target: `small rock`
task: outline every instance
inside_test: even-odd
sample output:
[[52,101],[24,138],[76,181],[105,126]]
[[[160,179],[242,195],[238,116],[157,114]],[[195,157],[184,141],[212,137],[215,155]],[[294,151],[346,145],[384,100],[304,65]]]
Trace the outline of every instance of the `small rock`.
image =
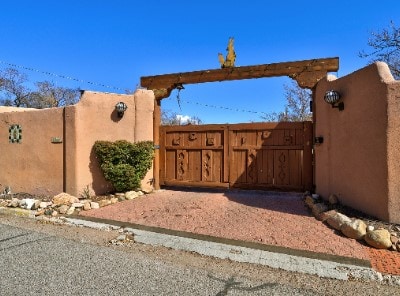
[[85,202],[83,207],[84,211],[85,209],[86,211],[91,209],[91,203],[89,202]]
[[390,232],[385,229],[379,229],[371,231],[370,231],[365,235],[364,239],[369,245],[378,249],[387,249],[391,247],[392,243],[390,239]]
[[25,199],[25,208],[29,210],[33,209],[32,208],[35,204],[35,200],[33,199]]
[[36,217],[41,216],[45,214],[45,210],[44,209],[40,209],[36,211],[35,215]]
[[335,210],[331,210],[329,211],[323,212],[318,216],[318,220],[322,221],[323,222],[324,222],[330,217],[333,215],[334,215],[338,212]]
[[150,186],[146,188],[142,188],[142,190],[141,191],[145,194],[149,194],[153,192],[154,190],[154,188],[153,188]]
[[46,208],[52,204],[51,202],[40,202],[39,207],[40,208]]
[[90,202],[89,203],[93,200],[89,199],[80,199],[80,203],[85,204],[86,202]]
[[366,225],[362,220],[356,219],[350,222],[344,222],[341,227],[341,231],[345,236],[358,240],[362,239],[366,234],[366,230],[367,226]]
[[58,209],[59,213],[63,215],[66,214],[69,208],[69,206],[67,205],[61,205]]
[[318,218],[319,217],[321,213],[326,212],[328,210],[328,206],[323,203],[315,203],[312,207],[311,209],[314,216]]
[[58,205],[66,204],[67,205],[71,205],[74,203],[78,203],[79,201],[79,199],[77,197],[70,195],[66,193],[61,193],[55,196],[54,196],[52,200],[53,204]]
[[126,235],[124,234],[119,235],[116,239],[118,241],[125,241],[126,239]]
[[66,215],[72,215],[75,211],[75,207],[72,206],[67,210]]
[[124,196],[120,196],[118,197],[118,201],[125,201],[126,200],[125,195]]
[[118,203],[119,199],[120,198],[115,197],[110,199],[111,204],[113,204]]
[[305,199],[305,203],[309,208],[313,208],[312,207],[316,201],[310,196],[306,196]]
[[370,225],[368,225],[367,228],[367,233],[369,231],[373,231],[375,229],[374,226]]
[[19,200],[18,203],[18,207],[22,208],[26,208],[26,199],[21,199],[23,200]]
[[137,194],[140,196],[143,196],[144,194],[144,192],[140,190],[138,192],[137,190]]
[[44,214],[49,216],[52,215],[53,211],[53,209],[45,209],[45,210]]
[[125,193],[115,193],[115,195],[113,196],[110,197],[117,197],[117,198],[125,196]]
[[395,245],[399,242],[399,238],[398,237],[391,234],[390,237],[390,239],[393,245]]
[[32,210],[36,210],[40,208],[40,205],[41,201],[39,200],[35,200],[34,204],[31,209]]
[[15,208],[19,206],[19,200],[17,198],[13,198],[10,203],[9,206]]
[[55,210],[53,210],[51,214],[52,217],[56,217],[58,214],[59,213]]
[[132,234],[121,234],[114,240],[122,242],[129,242],[134,240],[134,238]]
[[83,203],[79,202],[77,203],[72,203],[71,206],[75,208],[81,208],[85,205]]
[[351,221],[352,220],[348,217],[340,213],[336,212],[336,213],[329,217],[326,221],[331,227],[337,230],[340,230],[341,226],[346,222],[350,223]]
[[95,202],[90,202],[90,205],[91,209],[99,209],[100,207],[99,203]]
[[105,200],[100,200],[98,203],[100,207],[103,207],[111,204],[111,201],[107,199],[103,199]]
[[312,194],[312,198],[316,200],[318,200],[320,196],[317,194]]
[[125,193],[125,197],[127,200],[131,200],[138,197],[140,195],[135,191],[129,191]]
[[329,204],[334,205],[338,204],[338,198],[335,194],[331,194],[328,199]]

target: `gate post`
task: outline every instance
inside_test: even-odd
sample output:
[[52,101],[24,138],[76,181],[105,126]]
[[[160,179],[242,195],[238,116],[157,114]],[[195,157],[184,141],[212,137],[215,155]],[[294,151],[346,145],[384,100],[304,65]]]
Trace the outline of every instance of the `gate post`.
[[160,135],[161,113],[161,100],[155,98],[154,110],[153,121],[153,143],[155,148],[154,152],[153,175],[153,186],[155,190],[159,190],[160,188]]

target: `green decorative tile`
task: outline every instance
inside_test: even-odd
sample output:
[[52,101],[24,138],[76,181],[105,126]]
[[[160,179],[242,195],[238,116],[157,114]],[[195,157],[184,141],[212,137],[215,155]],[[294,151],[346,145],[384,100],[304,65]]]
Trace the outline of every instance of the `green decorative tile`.
[[9,127],[9,142],[12,143],[21,143],[22,141],[22,130],[21,126],[17,124],[14,124]]

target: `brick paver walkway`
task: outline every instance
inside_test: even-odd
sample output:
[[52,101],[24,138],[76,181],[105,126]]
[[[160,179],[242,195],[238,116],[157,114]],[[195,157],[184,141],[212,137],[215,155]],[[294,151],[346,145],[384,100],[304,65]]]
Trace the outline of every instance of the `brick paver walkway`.
[[[177,190],[164,190],[95,210],[81,212],[83,216],[121,221],[149,226],[159,227],[225,238],[259,243],[315,252],[361,259],[370,260],[373,267],[379,271],[400,274],[400,256],[393,256],[390,251],[381,252],[370,248],[354,240],[341,236],[311,215],[305,206],[301,194],[258,191],[217,191],[213,192]],[[389,263],[379,263],[382,258],[388,258]],[[390,269],[383,268],[390,265]]]

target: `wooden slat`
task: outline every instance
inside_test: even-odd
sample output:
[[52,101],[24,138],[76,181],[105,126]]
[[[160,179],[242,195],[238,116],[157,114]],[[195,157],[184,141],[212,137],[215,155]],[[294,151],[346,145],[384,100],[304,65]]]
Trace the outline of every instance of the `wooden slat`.
[[217,182],[223,182],[222,169],[223,171],[223,160],[222,162],[223,152],[221,151],[214,151],[213,149],[212,154],[213,156],[212,161],[213,159],[212,171],[212,181]]
[[223,154],[223,161],[222,159],[223,165],[222,174],[223,174],[221,182],[228,183],[229,181],[230,170],[229,163],[229,156],[231,152],[230,148],[231,146],[231,135],[227,126],[224,128],[223,139],[221,139],[221,142],[224,147]]
[[201,181],[207,182],[214,181],[215,181],[213,158],[213,151],[211,150],[202,150],[201,153],[202,153],[201,158]]
[[303,178],[304,190],[309,190],[310,192],[313,188],[313,156],[312,152],[313,138],[313,126],[311,122],[305,122],[304,125],[304,137],[303,158],[303,163],[302,161],[303,169]]
[[275,184],[278,185],[289,185],[289,169],[288,164],[289,166],[288,157],[288,150],[276,150],[274,156],[274,176]]
[[301,164],[302,160],[300,157],[301,155],[299,150],[289,150],[289,161],[288,159],[289,167],[289,184],[295,186],[301,186],[302,184],[302,171]]
[[188,174],[187,179],[189,180],[198,182],[201,181],[201,150],[189,150],[188,153]]
[[163,167],[164,172],[161,174],[163,178],[160,180],[164,181],[170,179],[175,179],[177,178],[176,171],[176,152],[175,150],[165,151],[165,163]]

